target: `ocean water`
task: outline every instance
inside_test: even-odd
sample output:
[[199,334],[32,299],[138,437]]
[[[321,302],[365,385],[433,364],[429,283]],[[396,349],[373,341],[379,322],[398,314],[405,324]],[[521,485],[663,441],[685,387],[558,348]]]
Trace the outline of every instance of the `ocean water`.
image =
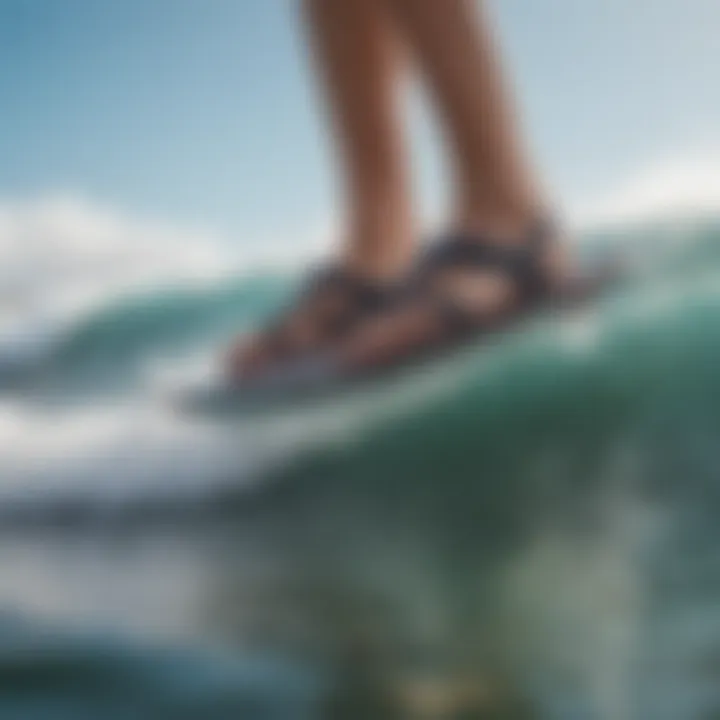
[[237,330],[255,323],[282,301],[293,282],[268,275],[106,298],[49,327],[29,323],[0,340],[0,718],[11,720],[111,718],[338,718],[545,718],[557,720],[713,720],[720,712],[720,221],[698,220],[619,227],[583,238],[581,252],[617,247],[631,260],[631,278],[602,302],[569,316],[542,319],[501,340],[396,379],[315,403],[219,420],[182,414],[172,403],[180,389],[211,380],[217,350]]

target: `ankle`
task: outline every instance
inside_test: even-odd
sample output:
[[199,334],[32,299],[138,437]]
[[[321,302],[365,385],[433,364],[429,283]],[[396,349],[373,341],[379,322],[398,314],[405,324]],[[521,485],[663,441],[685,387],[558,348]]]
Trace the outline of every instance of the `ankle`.
[[461,205],[455,214],[451,225],[454,231],[473,237],[482,237],[485,241],[496,242],[500,244],[515,244],[524,242],[535,227],[549,214],[540,202],[490,202],[484,201]]
[[412,263],[416,228],[415,223],[409,210],[386,206],[357,216],[350,224],[343,248],[342,261],[352,272],[373,280],[386,282],[398,279],[406,273]]
[[378,233],[370,234],[366,233],[358,239],[347,242],[342,257],[342,262],[352,273],[368,279],[383,282],[393,282],[403,277],[407,272],[413,260],[413,246],[412,235],[406,232],[396,233]]

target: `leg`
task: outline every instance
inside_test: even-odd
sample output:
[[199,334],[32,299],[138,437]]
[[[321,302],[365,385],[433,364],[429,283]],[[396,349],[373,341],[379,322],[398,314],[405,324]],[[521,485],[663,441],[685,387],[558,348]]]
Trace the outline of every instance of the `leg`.
[[382,0],[307,0],[307,13],[320,76],[323,80],[339,154],[345,197],[345,232],[343,261],[362,274],[377,277],[395,276],[404,271],[410,259],[413,235],[409,186],[400,120],[398,76],[401,50],[394,32],[386,3]]
[[565,253],[556,237],[534,231],[546,206],[528,159],[489,24],[477,0],[385,0],[395,16],[396,26],[411,47],[441,115],[448,136],[456,170],[456,204],[451,222],[452,235],[441,248],[440,258],[424,262],[421,286],[404,305],[355,335],[343,348],[343,363],[351,368],[380,366],[415,357],[438,346],[500,328],[522,313],[534,310],[546,296],[558,291],[565,278]]
[[[305,0],[305,9],[315,57],[328,105],[339,156],[344,196],[342,244],[338,264],[345,275],[364,284],[387,285],[404,273],[410,261],[414,233],[400,114],[399,76],[401,47],[393,31],[391,14],[384,0]],[[361,315],[350,291],[322,289],[304,296],[274,327],[263,330],[233,351],[230,357],[231,372],[240,375],[261,372],[276,362],[282,362],[336,341],[340,326],[349,332],[352,317]]]
[[544,205],[524,149],[499,57],[483,7],[478,14],[478,3],[473,0],[388,0],[411,46],[436,102],[449,137],[456,170],[456,206],[452,223],[467,232],[486,232],[497,235],[522,233]]

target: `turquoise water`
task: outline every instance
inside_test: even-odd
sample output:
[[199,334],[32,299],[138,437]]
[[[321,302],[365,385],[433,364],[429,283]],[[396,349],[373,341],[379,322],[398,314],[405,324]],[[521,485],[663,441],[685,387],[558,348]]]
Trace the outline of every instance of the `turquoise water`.
[[632,281],[597,306],[571,317],[545,319],[508,338],[397,380],[304,407],[219,422],[174,414],[166,398],[190,380],[234,328],[255,321],[281,300],[288,288],[281,281],[236,282],[195,292],[160,293],[96,311],[65,331],[48,353],[12,376],[0,401],[0,608],[0,718],[378,718],[465,717],[627,720],[710,720],[720,713],[720,452],[720,226],[712,221],[627,229],[587,239],[589,244],[616,244],[639,261]]

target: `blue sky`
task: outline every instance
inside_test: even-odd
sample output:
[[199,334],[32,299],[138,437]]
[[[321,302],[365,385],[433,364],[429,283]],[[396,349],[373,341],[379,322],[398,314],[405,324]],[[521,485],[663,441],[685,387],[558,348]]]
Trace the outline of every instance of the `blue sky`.
[[[283,0],[0,0],[0,199],[32,197],[55,192],[79,193],[135,214],[166,219],[178,224],[214,228],[243,244],[308,232],[333,213],[331,163],[306,59],[295,1]],[[534,149],[551,185],[567,203],[585,202],[608,191],[645,166],[688,154],[703,155],[720,148],[720,93],[717,89],[717,69],[720,65],[720,4],[715,0],[499,0],[491,4],[515,79]],[[416,135],[423,202],[433,205],[443,193],[442,166],[429,124],[420,118]]]

